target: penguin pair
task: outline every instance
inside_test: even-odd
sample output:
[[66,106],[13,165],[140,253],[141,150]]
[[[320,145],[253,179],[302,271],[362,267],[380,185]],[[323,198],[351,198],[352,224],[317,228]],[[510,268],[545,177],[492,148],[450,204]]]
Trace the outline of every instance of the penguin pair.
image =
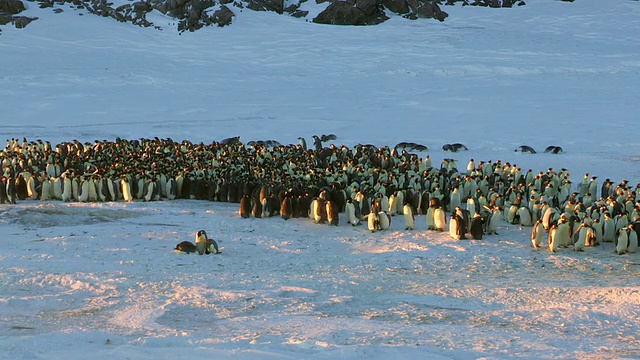
[[193,253],[197,252],[199,255],[208,254],[220,254],[221,250],[218,246],[217,242],[213,239],[209,239],[205,230],[198,230],[195,235],[195,244],[188,241],[184,241],[176,245],[175,250],[182,252],[189,253]]

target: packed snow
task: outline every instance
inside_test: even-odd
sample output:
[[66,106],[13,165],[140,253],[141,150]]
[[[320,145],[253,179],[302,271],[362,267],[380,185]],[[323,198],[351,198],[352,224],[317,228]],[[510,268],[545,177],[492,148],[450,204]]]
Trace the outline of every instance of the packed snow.
[[[497,233],[478,240],[452,240],[448,232],[428,231],[424,214],[416,217],[416,229],[407,231],[401,215],[393,216],[390,229],[371,233],[365,224],[352,227],[341,214],[339,227],[315,224],[308,218],[240,218],[238,204],[181,199],[147,202],[72,202],[29,200],[0,205],[0,280],[0,357],[8,359],[51,359],[296,358],[461,359],[496,358],[640,359],[640,254],[616,255],[611,242],[579,252],[563,248],[554,253],[531,247],[531,227],[501,223]],[[640,2],[585,0],[573,2],[538,0],[513,9],[443,7],[450,15],[444,23],[395,18],[375,27],[322,26],[270,13],[240,12],[231,26],[177,34],[170,18],[156,17],[167,24],[164,31],[142,28],[94,16],[60,5],[62,14],[31,6],[24,15],[40,17],[23,29],[3,28],[0,37],[0,106],[3,110],[0,134],[7,139],[47,140],[51,142],[159,138],[209,143],[238,135],[243,142],[274,139],[285,145],[316,134],[336,133],[335,145],[371,144],[392,147],[401,140],[425,144],[435,167],[445,158],[455,159],[462,170],[470,159],[508,162],[536,172],[567,169],[575,191],[585,172],[616,183],[627,179],[632,186],[640,182],[637,91],[640,80]],[[200,255],[175,252],[176,243],[194,240],[194,233],[203,228],[222,248],[222,254]],[[441,151],[442,144],[460,142],[470,150],[453,153]],[[562,154],[542,153],[549,144],[563,147]],[[534,147],[536,154],[513,152],[521,144]]]

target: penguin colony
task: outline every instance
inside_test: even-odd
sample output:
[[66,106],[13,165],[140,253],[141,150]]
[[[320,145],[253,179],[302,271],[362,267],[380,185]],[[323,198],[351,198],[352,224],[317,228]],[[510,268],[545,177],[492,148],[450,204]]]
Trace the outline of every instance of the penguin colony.
[[[428,154],[423,158],[409,151],[428,151],[425,145],[403,142],[392,148],[358,144],[353,148],[323,144],[337,138],[332,135],[313,136],[313,148],[308,149],[303,137],[298,144],[282,145],[274,140],[242,143],[238,136],[209,144],[155,138],[150,139],[80,142],[76,140],[51,146],[50,142],[10,139],[0,154],[3,172],[0,178],[0,204],[29,199],[88,202],[111,201],[155,201],[163,199],[192,199],[239,203],[239,215],[244,218],[262,218],[280,215],[283,219],[308,218],[319,224],[339,225],[340,213],[353,227],[364,223],[371,232],[387,230],[394,215],[402,216],[407,230],[416,229],[416,215],[425,215],[427,230],[448,231],[453,239],[482,239],[483,235],[497,234],[500,221],[531,227],[531,243],[534,248],[545,248],[554,252],[561,248],[572,248],[577,251],[606,242],[612,242],[617,254],[636,252],[640,229],[640,204],[637,190],[640,184],[633,188],[624,180],[615,186],[608,178],[600,187],[596,179],[586,174],[573,193],[567,169],[535,173],[530,169],[525,173],[513,163],[469,160],[464,171],[459,171],[455,160],[445,158],[439,167],[432,165]],[[175,249],[189,252],[201,252],[197,244],[200,231],[196,235],[196,244],[182,242]],[[467,148],[461,144],[445,144],[444,151],[461,151]],[[535,152],[531,147],[521,146],[516,151]],[[218,249],[205,245],[208,252],[219,253]],[[553,147],[552,153],[562,153],[561,147]]]

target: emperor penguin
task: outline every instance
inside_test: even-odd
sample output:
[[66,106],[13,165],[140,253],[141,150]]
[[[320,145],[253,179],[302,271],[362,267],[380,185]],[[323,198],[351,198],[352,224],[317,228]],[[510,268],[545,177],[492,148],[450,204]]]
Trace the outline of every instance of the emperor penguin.
[[391,217],[387,213],[383,211],[379,211],[378,214],[379,224],[380,230],[386,230],[390,227],[391,221]]
[[452,239],[456,240],[460,240],[465,238],[463,229],[464,227],[463,220],[455,211],[451,213],[449,223],[449,234]]
[[65,202],[70,202],[72,199],[72,181],[68,173],[65,172],[61,177],[63,178],[63,187],[62,198],[61,200]]
[[403,215],[405,223],[406,229],[404,230],[413,230],[415,227],[415,217],[413,209],[411,205],[407,203],[405,203],[403,207]]
[[560,212],[557,208],[550,206],[549,205],[544,212],[542,217],[543,225],[546,230],[550,229],[551,225],[556,222],[559,218],[560,216]]
[[436,230],[435,222],[435,218],[434,215],[436,207],[432,206],[428,206],[427,210],[425,218],[426,218],[427,229],[432,230]]
[[637,251],[638,243],[638,235],[635,228],[636,224],[629,224],[628,227],[629,228],[628,239],[627,253],[634,253]]
[[209,239],[205,230],[198,230],[195,235],[195,244],[196,250],[199,255],[206,254],[220,254],[221,250],[218,245],[216,241],[212,239]]
[[446,218],[444,210],[440,207],[436,207],[433,211],[433,222],[434,230],[439,231],[444,231],[446,227]]
[[192,242],[188,241],[184,241],[178,244],[177,244],[174,250],[187,253],[191,253],[196,252],[196,247]]
[[195,241],[196,249],[199,255],[203,255],[205,253],[207,245],[207,235],[205,230],[200,230],[196,232],[195,237]]
[[327,219],[326,212],[326,206],[321,198],[316,197],[312,200],[311,207],[311,215],[312,219],[316,224],[325,223]]
[[458,189],[458,187],[454,187],[450,193],[449,196],[449,209],[452,210],[456,208],[456,207],[460,207],[462,202],[461,195]]
[[124,176],[123,176],[120,182],[121,190],[123,197],[124,201],[127,202],[132,202],[133,200],[131,185],[131,184],[128,177]]
[[615,252],[620,255],[621,255],[627,252],[627,249],[629,242],[627,230],[628,229],[625,228],[618,230],[616,234],[615,248]]
[[360,219],[356,214],[356,205],[355,205],[353,200],[349,199],[348,199],[345,205],[345,211],[346,221],[352,225],[352,226],[356,226],[360,224]]
[[558,221],[552,234],[550,230],[551,241],[550,250],[554,253],[558,247],[568,247],[571,241],[570,236],[570,226],[568,221],[565,217],[561,217]]
[[243,195],[240,201],[239,214],[242,218],[250,218],[251,216],[252,209],[251,202],[251,198],[249,194],[244,194],[246,195]]
[[540,248],[542,244],[542,241],[546,232],[545,228],[542,224],[542,220],[538,219],[532,228],[531,235],[532,247],[536,249]]
[[584,223],[581,223],[576,230],[573,235],[574,243],[573,247],[575,251],[584,251],[587,242],[587,238],[588,230],[591,228]]
[[47,177],[41,181],[40,201],[41,200],[46,201],[52,199],[52,185],[51,180]]
[[171,177],[166,180],[166,198],[169,200],[173,200],[177,198],[178,197],[178,193],[177,182],[175,178]]
[[306,140],[302,137],[298,137],[299,143],[302,149],[302,151],[307,151],[307,145]]
[[396,193],[396,210],[395,208],[396,213],[403,213],[404,206],[406,201],[405,202],[405,198],[404,191],[400,190],[399,189]]
[[318,151],[322,150],[323,147],[321,139],[316,135],[312,135],[313,139],[314,146],[316,151]]
[[613,242],[615,237],[615,224],[614,220],[610,216],[609,212],[605,212],[604,215],[604,220],[602,225],[603,229],[602,241],[605,242]]
[[[36,188],[36,183],[34,177],[30,173],[26,172],[24,173],[29,175],[24,177],[27,183],[27,196],[28,198],[33,200],[37,199],[38,195]],[[5,190],[6,192],[6,187]]]
[[329,225],[338,226],[339,224],[339,216],[337,207],[334,201],[328,200],[326,201],[325,201],[327,220],[329,224]]
[[154,201],[155,199],[155,194],[159,191],[156,187],[156,182],[150,179],[145,182],[144,187],[145,187],[144,192],[143,199],[146,201]]
[[93,181],[85,177],[84,176],[79,185],[78,196],[78,201],[81,202],[88,202],[89,200],[90,187],[93,185]]
[[603,242],[603,234],[604,230],[603,229],[603,225],[598,218],[595,218],[592,223],[591,226],[594,230],[595,236],[594,242],[591,246],[596,246]]
[[619,213],[615,220],[615,229],[616,231],[627,226],[629,222],[627,214],[623,212],[622,212],[620,213]]
[[287,194],[283,199],[280,205],[280,214],[282,219],[287,220],[291,218],[293,213],[293,206],[291,197]]
[[518,209],[518,216],[520,224],[520,225],[525,226],[529,226],[533,225],[533,213],[528,207],[522,206]]
[[487,222],[487,228],[486,233],[489,235],[493,234],[498,235],[497,232],[502,216],[502,211],[499,206],[494,206]]
[[52,187],[51,187],[53,199],[58,200],[62,200],[63,186],[63,180],[60,176],[51,179],[51,183]]
[[389,209],[390,208],[389,203],[389,198],[384,194],[380,194],[380,209],[381,211],[385,211]]
[[519,222],[519,219],[517,218],[518,208],[515,204],[511,204],[508,208],[504,215],[505,215],[505,221],[510,224],[515,224]]
[[385,209],[389,215],[393,216],[396,214],[396,210],[397,204],[396,205],[397,200],[396,193],[392,193],[388,198],[388,204],[387,202],[388,208],[384,208],[383,206],[384,211]]
[[472,217],[470,228],[470,233],[473,239],[478,240],[482,240],[482,239],[484,232],[484,222],[482,217],[479,213],[475,213]]
[[375,211],[371,211],[367,216],[368,229],[372,232],[374,232],[378,231],[380,227],[379,222],[380,224],[379,216],[377,210]]
[[556,224],[552,224],[548,230],[548,250],[551,252],[556,252],[559,246],[558,243],[558,239],[556,236],[557,229],[558,225]]

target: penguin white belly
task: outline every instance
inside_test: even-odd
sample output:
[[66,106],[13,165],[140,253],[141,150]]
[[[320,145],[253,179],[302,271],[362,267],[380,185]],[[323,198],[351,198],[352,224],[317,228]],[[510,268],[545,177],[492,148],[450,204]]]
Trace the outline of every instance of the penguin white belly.
[[80,188],[78,196],[78,201],[83,202],[88,202],[89,194],[89,186],[90,180],[83,180],[79,187]]
[[396,197],[393,193],[389,198],[387,212],[391,215],[395,215],[396,213]]
[[589,228],[585,226],[582,226],[578,231],[577,235],[577,239],[573,246],[574,250],[577,251],[584,251],[586,241],[587,233],[587,232]]
[[44,201],[52,199],[51,198],[52,191],[51,188],[52,185],[50,180],[48,179],[44,179],[41,184],[41,194],[40,199]]
[[97,202],[98,200],[97,190],[95,181],[94,181],[90,179],[86,181],[88,184],[88,201],[91,202]]
[[459,231],[460,227],[459,221],[457,217],[455,216],[451,216],[450,219],[448,226],[449,226],[449,234],[452,239],[456,240],[460,240],[461,238]]
[[487,234],[497,234],[497,231],[501,220],[502,214],[503,213],[499,210],[495,210],[491,216],[489,220],[489,222],[487,230]]
[[383,211],[378,212],[379,224],[381,230],[386,230],[390,227],[390,223],[391,221],[390,216]]
[[537,248],[541,247],[544,236],[546,232],[542,224],[542,221],[538,221],[533,225],[531,237],[532,242],[532,246],[537,249]]
[[413,211],[410,205],[406,204],[403,208],[403,213],[405,224],[407,230],[413,230],[415,227],[415,220],[414,216]]
[[359,224],[360,223],[360,219],[356,216],[355,211],[355,206],[352,202],[348,202],[345,206],[345,213],[347,220],[351,225],[355,226]]
[[125,202],[132,202],[133,200],[130,183],[124,179],[123,180],[122,178],[121,183],[123,198]]
[[444,231],[446,227],[446,219],[444,210],[440,208],[435,208],[433,214],[434,222],[434,226],[435,230],[440,231]]
[[70,202],[72,199],[72,183],[71,179],[67,178],[65,178],[63,182],[63,186],[62,201],[66,202]]
[[626,253],[628,245],[628,235],[626,230],[622,229],[618,234],[617,238],[617,242],[615,248],[615,252],[620,255]]
[[520,225],[525,226],[531,226],[533,223],[531,214],[530,210],[526,207],[520,207],[518,213]]
[[431,230],[435,230],[436,229],[435,224],[434,211],[435,209],[431,207],[430,206],[427,210],[426,217],[425,215],[426,219],[427,229]]
[[377,213],[371,212],[371,213],[367,215],[367,219],[368,229],[372,232],[374,232],[378,230],[379,224],[379,217]]

